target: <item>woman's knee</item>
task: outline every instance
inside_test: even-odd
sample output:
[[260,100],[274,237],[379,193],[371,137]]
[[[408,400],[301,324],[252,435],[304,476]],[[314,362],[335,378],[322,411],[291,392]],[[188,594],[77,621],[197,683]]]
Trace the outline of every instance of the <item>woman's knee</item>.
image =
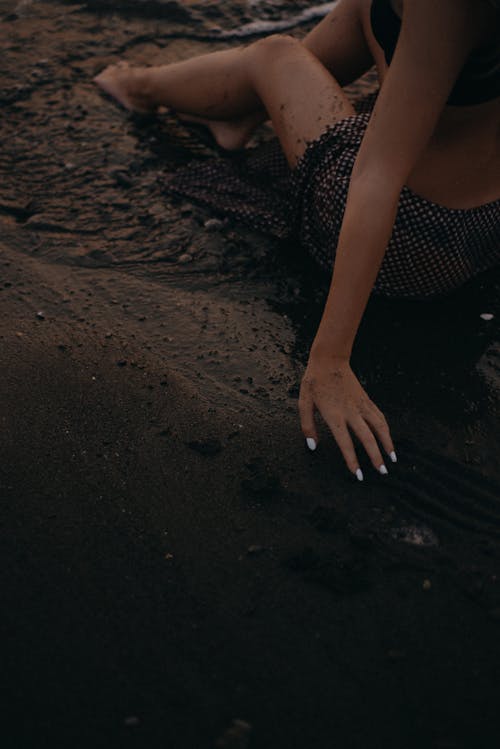
[[257,60],[265,62],[273,62],[291,54],[295,53],[297,49],[302,49],[302,45],[301,41],[289,35],[279,34],[274,34],[254,42],[251,46],[251,49]]
[[257,41],[250,48],[252,57],[251,58],[250,68],[252,77],[256,86],[278,70],[283,63],[288,64],[293,61],[303,58],[304,54],[309,55],[303,46],[300,40],[288,35],[275,34]]

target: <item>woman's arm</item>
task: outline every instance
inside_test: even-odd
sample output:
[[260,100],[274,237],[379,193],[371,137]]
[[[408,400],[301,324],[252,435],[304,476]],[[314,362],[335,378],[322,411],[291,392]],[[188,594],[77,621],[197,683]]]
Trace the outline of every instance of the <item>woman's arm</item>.
[[333,277],[323,316],[312,347],[309,362],[302,385],[299,405],[304,435],[318,441],[313,418],[314,406],[318,409],[329,426],[351,471],[355,474],[359,467],[348,428],[357,434],[378,471],[383,463],[374,432],[390,454],[394,450],[385,418],[364,392],[349,367],[349,360],[355,336],[392,232],[401,189],[431,137],[455,82],[480,32],[480,20],[471,0],[406,0],[398,45],[380,93],[353,169],[342,227],[337,248]]

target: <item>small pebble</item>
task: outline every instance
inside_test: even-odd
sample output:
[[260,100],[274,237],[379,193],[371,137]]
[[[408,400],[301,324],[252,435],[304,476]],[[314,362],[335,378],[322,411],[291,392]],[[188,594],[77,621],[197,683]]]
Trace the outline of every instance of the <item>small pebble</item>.
[[184,253],[179,256],[178,261],[180,263],[187,263],[191,261],[193,256],[188,253]]
[[45,318],[45,316],[43,312],[42,311],[38,311],[36,314],[37,319],[42,320],[46,319]]
[[117,170],[111,171],[111,175],[114,179],[117,185],[124,188],[129,188],[133,186],[133,182],[125,171]]
[[264,550],[263,546],[257,545],[250,545],[247,550],[248,555],[257,555],[263,552]]
[[494,315],[490,313],[483,313],[479,316],[485,321],[491,321],[494,317]]
[[208,456],[213,456],[219,453],[222,449],[222,445],[218,439],[208,439],[206,440],[193,440],[187,443],[186,443],[188,447],[197,452],[203,455]]
[[439,541],[435,533],[429,528],[425,526],[407,525],[403,526],[393,527],[390,532],[393,539],[400,542],[415,546],[439,546]]
[[406,658],[406,654],[403,650],[392,649],[387,652],[387,658],[392,661],[398,661],[403,660]]
[[424,591],[428,591],[431,589],[432,585],[431,581],[428,579],[426,579],[423,581],[422,588]]
[[204,222],[204,227],[207,231],[212,232],[216,231],[224,226],[224,222],[219,219],[214,218],[210,218]]
[[139,725],[140,721],[138,717],[136,716],[127,716],[124,720],[124,725],[128,727],[134,727]]
[[230,727],[226,730],[224,734],[218,738],[215,744],[216,749],[246,749],[249,745],[252,728],[251,724],[243,720],[235,719]]

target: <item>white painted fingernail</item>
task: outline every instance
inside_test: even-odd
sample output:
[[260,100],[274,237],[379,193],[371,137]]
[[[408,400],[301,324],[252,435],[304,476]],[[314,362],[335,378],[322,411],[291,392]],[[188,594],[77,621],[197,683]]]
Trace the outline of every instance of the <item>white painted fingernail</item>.
[[316,450],[317,445],[315,440],[312,438],[306,438],[306,443],[308,448],[312,451]]
[[362,470],[358,468],[355,474],[358,481],[363,481],[364,479]]
[[397,457],[395,452],[393,450],[390,454],[390,458],[393,463],[396,463],[397,461]]
[[379,472],[383,475],[387,475],[388,473],[388,471],[385,465],[383,464],[382,464],[379,469]]

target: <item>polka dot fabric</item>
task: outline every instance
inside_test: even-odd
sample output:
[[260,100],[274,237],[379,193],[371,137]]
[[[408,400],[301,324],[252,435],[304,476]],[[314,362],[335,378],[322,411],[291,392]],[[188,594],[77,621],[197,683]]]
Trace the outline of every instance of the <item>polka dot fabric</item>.
[[[189,167],[167,180],[167,190],[198,200],[222,213],[279,238],[297,236],[304,248],[330,277],[332,270],[352,169],[376,99],[376,92],[355,104],[357,113],[338,122],[309,144],[294,170],[290,171],[277,141],[248,151],[236,158],[223,158]],[[469,210],[449,209],[426,200],[404,187],[400,196],[398,211],[391,238],[375,286],[375,291],[389,297],[423,298],[444,294],[459,287],[473,276],[500,263],[500,199]]]
[[[400,196],[398,211],[391,238],[375,286],[375,291],[387,296],[421,298],[439,295],[452,291],[478,273],[500,263],[500,200],[467,210],[455,210],[430,202],[404,187]],[[302,244],[322,268],[331,273],[352,170],[360,144],[370,118],[368,111],[344,119],[334,125],[308,146],[291,177],[291,214],[296,218],[292,228],[298,235]]]

